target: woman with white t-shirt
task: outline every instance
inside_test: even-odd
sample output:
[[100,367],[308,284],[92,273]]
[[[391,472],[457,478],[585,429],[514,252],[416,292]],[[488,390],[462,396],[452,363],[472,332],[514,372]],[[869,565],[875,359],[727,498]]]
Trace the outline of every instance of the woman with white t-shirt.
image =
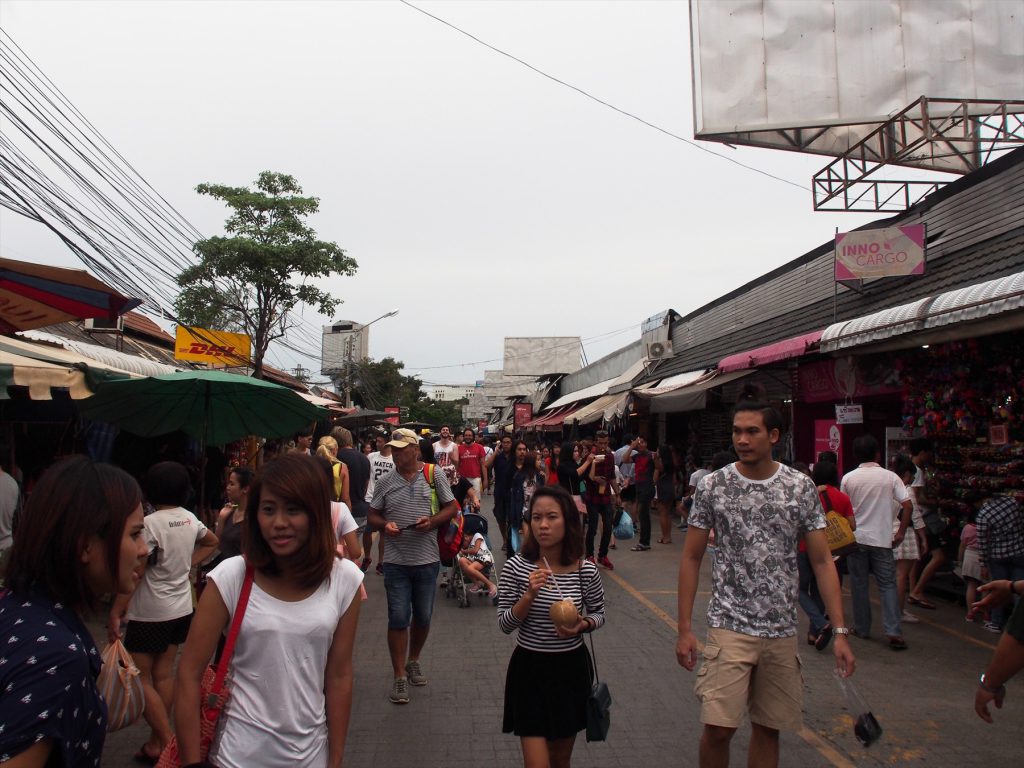
[[221,768],[276,768],[287,765],[317,768],[341,765],[351,711],[353,675],[352,657],[360,600],[354,599],[362,582],[362,573],[352,561],[335,557],[336,537],[332,526],[329,482],[321,467],[311,457],[291,454],[270,461],[252,486],[246,518],[245,555],[225,561],[210,573],[179,666],[179,680],[175,706],[178,743],[183,766],[199,761],[199,688],[201,676],[220,636],[230,624],[249,565],[254,570],[254,580],[230,665],[231,689],[208,760]]
[[149,550],[144,572],[133,594],[116,597],[109,617],[108,636],[111,641],[118,636],[122,617],[128,620],[123,642],[141,673],[145,698],[144,716],[151,729],[150,737],[139,749],[135,756],[136,761],[154,763],[172,734],[169,714],[174,695],[174,663],[179,645],[185,641],[193,614],[192,592],[189,578],[190,570],[214,553],[219,540],[194,514],[183,507],[192,491],[186,467],[176,462],[160,462],[150,468],[143,479],[142,487],[147,500],[156,510],[144,518],[145,536]]

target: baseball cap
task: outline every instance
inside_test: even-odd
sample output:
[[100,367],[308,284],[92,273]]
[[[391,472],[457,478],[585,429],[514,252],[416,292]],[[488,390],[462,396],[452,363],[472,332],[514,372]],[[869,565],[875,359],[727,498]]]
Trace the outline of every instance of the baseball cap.
[[396,448],[403,448],[409,446],[419,446],[419,437],[412,430],[404,428],[400,428],[394,430],[391,434],[391,440],[386,444]]

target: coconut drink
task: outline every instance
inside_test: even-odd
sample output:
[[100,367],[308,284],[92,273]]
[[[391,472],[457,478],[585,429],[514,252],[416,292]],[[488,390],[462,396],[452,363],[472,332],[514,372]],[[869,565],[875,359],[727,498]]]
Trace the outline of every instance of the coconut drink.
[[579,621],[579,613],[574,601],[567,599],[562,599],[551,604],[549,611],[550,618],[557,627],[561,627],[567,629],[574,627]]

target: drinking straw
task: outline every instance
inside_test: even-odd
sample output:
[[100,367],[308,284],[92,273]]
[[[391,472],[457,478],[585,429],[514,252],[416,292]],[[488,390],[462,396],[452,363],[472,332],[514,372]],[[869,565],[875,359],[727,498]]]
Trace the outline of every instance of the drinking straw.
[[[552,580],[561,599],[566,599],[564,594],[561,590],[557,580],[552,579]],[[547,568],[553,575],[553,571],[545,556],[541,556]]]

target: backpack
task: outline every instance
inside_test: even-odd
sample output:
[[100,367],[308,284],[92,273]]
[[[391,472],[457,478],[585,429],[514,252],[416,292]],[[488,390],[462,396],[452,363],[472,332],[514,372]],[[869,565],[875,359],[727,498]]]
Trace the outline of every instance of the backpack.
[[[463,513],[460,509],[446,527],[438,528],[437,533],[439,558],[444,565],[450,566],[461,547],[463,535],[464,521]],[[423,475],[431,490],[431,516],[437,515],[441,511],[434,481],[435,465],[424,463],[423,468]]]

